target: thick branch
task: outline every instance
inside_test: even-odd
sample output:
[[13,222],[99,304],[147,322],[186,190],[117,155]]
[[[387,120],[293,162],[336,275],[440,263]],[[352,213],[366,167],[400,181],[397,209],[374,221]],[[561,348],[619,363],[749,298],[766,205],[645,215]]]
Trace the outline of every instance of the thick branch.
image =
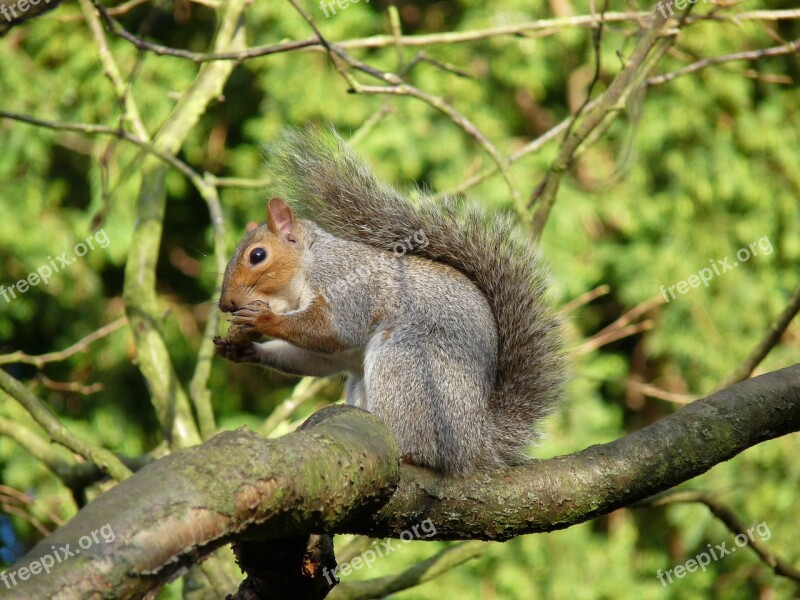
[[77,541],[108,524],[116,534],[111,544],[95,544],[79,556],[56,565],[49,577],[30,578],[13,589],[11,598],[48,597],[57,589],[68,599],[92,588],[123,597],[158,587],[183,566],[194,563],[231,539],[287,537],[321,531],[395,537],[427,518],[436,526],[435,539],[506,540],[518,535],[560,529],[601,515],[689,480],[755,444],[800,430],[800,364],[744,382],[695,403],[652,425],[609,444],[594,446],[576,454],[533,463],[524,467],[451,479],[416,467],[402,467],[397,491],[384,506],[398,480],[398,450],[387,429],[374,415],[349,407],[326,407],[311,417],[306,429],[273,441],[242,431],[224,433],[195,448],[180,451],[147,466],[84,508],[73,520],[42,542],[7,572],[14,572],[57,547]]
[[[398,478],[399,451],[388,431],[376,417],[359,409],[337,406],[321,410],[310,419],[309,428],[275,440],[266,440],[246,431],[225,432],[194,448],[179,451],[142,468],[131,478],[97,498],[66,525],[34,547],[24,558],[5,572],[18,574],[20,569],[70,543],[69,551],[81,550],[79,554],[54,565],[48,576],[32,577],[3,592],[3,598],[51,598],[59,591],[59,598],[87,598],[92,592],[118,598],[138,597],[164,584],[187,566],[197,562],[234,538],[254,537],[260,532],[276,538],[336,528],[345,517],[373,511],[388,499]],[[78,541],[98,531],[107,535],[83,548]]]

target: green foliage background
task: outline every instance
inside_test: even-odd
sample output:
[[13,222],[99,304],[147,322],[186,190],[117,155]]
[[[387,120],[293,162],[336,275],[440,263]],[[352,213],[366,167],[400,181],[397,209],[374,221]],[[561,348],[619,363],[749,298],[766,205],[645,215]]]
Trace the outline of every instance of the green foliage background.
[[[646,91],[638,119],[623,117],[581,161],[561,189],[541,245],[552,267],[555,297],[560,305],[604,283],[612,292],[568,315],[573,347],[630,309],[714,262],[765,238],[772,249],[649,312],[654,328],[576,357],[563,411],[547,422],[548,440],[534,453],[543,458],[614,439],[669,414],[677,406],[627,390],[619,380],[643,381],[672,392],[705,395],[747,356],[798,285],[800,254],[800,99],[797,55],[707,69]],[[0,354],[17,350],[37,354],[61,349],[123,314],[121,289],[134,220],[140,153],[128,144],[0,120],[0,283],[8,286],[89,236],[97,215],[111,242],[8,303],[0,297]],[[699,505],[621,511],[577,527],[490,546],[485,556],[398,598],[788,598],[793,588],[744,549],[664,588],[655,575],[734,537]],[[419,185],[445,192],[490,163],[485,153],[445,116],[415,99],[353,95],[323,53],[305,50],[250,60],[236,68],[219,101],[204,115],[179,156],[197,169],[227,177],[266,177],[260,150],[285,125],[329,121],[348,137],[385,105],[392,110],[357,145],[382,176],[402,186]],[[407,78],[419,88],[445,97],[507,155],[569,115],[594,72],[590,30],[570,27],[545,38],[498,36],[482,41],[426,47],[428,56],[472,75],[466,79],[422,62]],[[76,5],[70,3],[0,38],[0,108],[45,119],[118,125],[121,111],[98,61],[97,49]],[[104,390],[88,395],[49,389],[31,366],[9,365],[7,370],[30,383],[72,431],[116,451],[134,456],[155,449],[161,441],[143,380],[137,370],[130,332],[125,328],[92,345],[89,351],[42,369],[50,380],[103,384]],[[169,346],[180,376],[190,379],[205,316],[214,308],[214,274],[225,267],[213,258],[206,205],[178,171],[168,178],[169,201],[158,276]],[[759,445],[684,486],[712,491],[749,523],[767,523],[771,533],[768,546],[797,565],[800,561],[797,496],[800,480],[800,438],[796,435]],[[410,34],[487,28],[554,16],[545,1],[398,2],[404,32]],[[292,389],[295,379],[217,360],[212,375],[212,393],[219,427],[257,426]],[[198,70],[190,60],[138,54],[130,43],[108,38],[150,132],[156,131]],[[765,24],[701,21],[685,29],[659,72],[678,69],[686,60],[775,45],[770,30],[787,40],[799,37],[800,26],[788,21]],[[7,438],[0,438],[1,482],[34,497],[33,513],[52,528],[51,513],[67,519],[77,510],[69,494],[52,474]],[[146,21],[149,38],[169,46],[206,51],[214,37],[214,11],[193,3],[188,21],[175,21],[173,4],[146,3],[120,19],[133,32]],[[344,40],[388,32],[387,6],[377,1],[354,4],[327,17],[316,3],[305,6],[329,40]],[[310,37],[309,27],[286,2],[257,2],[247,8],[247,38],[250,46]],[[268,189],[223,189],[222,198],[232,248],[246,221],[262,217]],[[634,26],[618,24],[604,28],[600,92],[636,43]],[[406,545],[356,578],[386,575],[434,553],[440,543]],[[557,147],[552,143],[512,167],[525,195],[541,180]],[[758,369],[765,372],[798,362],[800,330],[796,323]],[[496,210],[510,209],[508,189],[497,174],[469,192]],[[395,49],[355,52],[363,60],[386,70],[397,70]],[[16,403],[2,399],[0,415],[38,429]],[[26,520],[13,517],[14,529],[29,545],[39,536]],[[737,10],[791,8],[784,2],[744,2]],[[297,420],[335,397],[329,393],[294,416]],[[112,189],[108,202],[102,197],[105,157]],[[576,14],[587,14],[588,2],[563,4]],[[181,584],[174,584],[162,596],[176,598]],[[611,11],[638,8],[610,3]]]

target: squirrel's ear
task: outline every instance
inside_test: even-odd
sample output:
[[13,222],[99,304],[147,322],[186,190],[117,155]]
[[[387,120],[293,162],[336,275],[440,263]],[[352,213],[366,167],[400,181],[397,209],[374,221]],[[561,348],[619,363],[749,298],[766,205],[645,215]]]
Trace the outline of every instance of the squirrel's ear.
[[273,198],[269,201],[267,219],[269,231],[280,236],[284,241],[293,242],[297,242],[294,229],[295,227],[295,219],[290,207],[281,198]]
[[253,221],[249,221],[246,225],[246,232],[249,233],[258,228],[259,224],[257,222]]

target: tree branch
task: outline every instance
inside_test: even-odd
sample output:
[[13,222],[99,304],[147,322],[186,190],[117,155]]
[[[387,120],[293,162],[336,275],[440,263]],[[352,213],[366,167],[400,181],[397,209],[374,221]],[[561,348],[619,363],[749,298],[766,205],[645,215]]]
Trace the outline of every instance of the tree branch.
[[329,406],[314,414],[303,429],[276,440],[266,440],[245,431],[223,433],[197,447],[179,451],[149,465],[84,508],[73,520],[40,543],[8,571],[13,571],[50,552],[52,547],[72,543],[106,524],[117,534],[113,543],[92,545],[80,560],[58,563],[48,577],[32,578],[13,589],[11,598],[48,597],[56,590],[77,595],[89,589],[122,597],[155,589],[185,566],[203,558],[216,548],[238,537],[273,539],[323,531],[397,537],[424,519],[430,519],[436,530],[435,539],[478,539],[503,541],[519,535],[562,529],[646,498],[699,475],[755,444],[800,430],[800,364],[747,381],[692,404],[658,422],[611,443],[513,469],[446,478],[425,469],[408,466],[398,470],[399,452],[390,433],[375,415],[347,406]]
[[769,329],[764,337],[743,363],[716,389],[723,389],[749,377],[753,371],[761,362],[778,342],[783,333],[800,310],[800,286],[795,291],[786,307]]
[[16,379],[0,368],[0,389],[20,403],[54,441],[92,462],[105,473],[120,481],[126,479],[132,472],[110,451],[92,444],[74,434],[65,427],[61,423],[45,404]]
[[769,550],[763,541],[752,535],[748,536],[748,528],[731,509],[719,501],[708,493],[692,491],[681,491],[654,498],[649,501],[640,503],[641,506],[654,507],[677,503],[700,503],[706,506],[716,518],[720,520],[733,534],[745,536],[748,540],[747,545],[755,552],[757,556],[777,574],[788,578],[800,584],[800,571],[787,561]]
[[0,365],[11,363],[23,363],[33,365],[40,369],[46,364],[50,362],[56,362],[65,360],[73,355],[86,350],[90,344],[106,336],[127,324],[127,317],[121,317],[93,332],[76,342],[64,350],[38,355],[29,355],[23,352],[18,351],[0,356]]
[[80,557],[67,559],[54,565],[48,576],[19,581],[4,599],[51,598],[58,592],[63,598],[84,597],[91,593],[120,598],[138,597],[158,588],[180,572],[238,536],[287,537],[312,530],[321,531],[334,529],[345,516],[355,517],[375,510],[390,497],[399,475],[399,451],[390,433],[376,416],[352,407],[330,406],[314,414],[305,429],[276,440],[267,440],[246,431],[224,432],[197,447],[176,452],[142,468],[131,478],[101,495],[63,527],[39,543],[6,574],[52,553],[52,547],[78,546],[78,540],[104,527],[113,532],[113,541],[81,547]]

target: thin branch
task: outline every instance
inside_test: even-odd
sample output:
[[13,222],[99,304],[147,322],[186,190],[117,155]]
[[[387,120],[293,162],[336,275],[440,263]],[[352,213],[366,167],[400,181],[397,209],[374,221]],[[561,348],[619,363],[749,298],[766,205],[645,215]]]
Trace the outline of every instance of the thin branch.
[[119,481],[123,481],[133,473],[110,451],[93,445],[65,428],[47,406],[16,379],[0,368],[0,389],[21,404],[50,437],[54,441],[89,460],[104,472]]
[[[198,351],[193,375],[189,385],[189,392],[197,414],[197,418],[201,436],[205,439],[209,438],[216,432],[216,428],[211,399],[211,393],[208,383],[210,377],[212,360],[215,354],[213,339],[218,332],[220,320],[220,314],[219,310],[212,309],[208,313],[205,327]],[[213,238],[213,251],[217,264],[224,262],[226,251],[226,228],[217,188],[213,186],[208,178],[204,178],[201,194],[207,205],[212,226]],[[221,295],[223,275],[223,271],[217,271],[213,295],[216,299]]]
[[[509,156],[508,161],[509,165],[532,153],[537,151],[548,142],[556,138],[567,129],[574,118],[574,115],[570,115],[559,123],[527,144],[522,148]],[[456,187],[448,191],[434,195],[434,198],[440,199],[452,195],[462,194],[471,188],[480,183],[497,172],[498,168],[496,164],[492,164],[479,173],[467,179]],[[596,99],[585,107],[585,111],[591,109],[598,103],[599,99]]]
[[119,68],[111,52],[99,19],[93,7],[91,0],[79,0],[82,12],[97,46],[100,60],[105,74],[111,83],[125,119],[131,129],[138,138],[146,142],[150,142],[150,137],[144,125],[135,100],[129,93],[129,83],[122,78]]
[[800,39],[798,39],[779,46],[769,48],[735,53],[703,59],[669,73],[649,78],[646,85],[652,86],[664,84],[681,76],[696,72],[711,66],[734,61],[756,60],[761,58],[779,56],[791,54],[800,53]]
[[127,31],[99,2],[95,2],[95,6],[106,24],[114,34],[129,42],[141,51],[147,51],[160,56],[168,56],[187,59],[197,63],[216,61],[233,61],[238,62],[251,58],[279,53],[317,45],[318,41],[313,39],[287,42],[241,50],[219,52],[201,53],[169,47],[149,42]]
[[[121,16],[126,14],[135,8],[143,4],[146,4],[150,0],[129,0],[116,6],[110,7],[106,9],[109,15],[116,16]],[[78,14],[71,14],[62,16],[57,19],[60,22],[64,23],[82,20],[84,17]]]
[[693,491],[679,491],[662,495],[640,502],[635,506],[650,507],[655,507],[678,503],[700,503],[706,506],[716,518],[720,520],[735,536],[743,535],[748,539],[747,546],[753,550],[760,560],[770,567],[777,575],[784,576],[800,584],[800,571],[788,561],[771,552],[761,539],[756,536],[747,535],[752,532],[752,526],[748,529],[745,525],[731,509],[717,500],[708,493]]
[[663,296],[657,295],[633,307],[627,311],[621,316],[610,324],[592,336],[594,337],[600,337],[622,328],[628,325],[652,309],[664,303]]
[[527,211],[524,204],[524,200],[511,172],[508,159],[502,156],[495,146],[481,133],[473,123],[443,99],[405,83],[393,86],[366,86],[360,85],[353,91],[357,93],[370,94],[383,94],[414,97],[426,103],[449,117],[451,121],[463,130],[478,143],[481,148],[488,154],[502,174],[511,193],[516,208],[521,218],[525,218]]
[[[533,140],[521,149],[509,156],[508,163],[512,164],[531,153],[536,152],[548,142],[556,138],[566,130],[575,117],[573,113],[558,124]],[[442,198],[446,196],[463,194],[470,189],[495,174],[498,170],[495,165],[490,165],[478,174],[472,176],[450,190],[435,195],[436,198]],[[647,87],[658,85],[695,71],[702,67],[690,69],[685,68],[669,73],[649,78],[646,82]],[[722,57],[707,60],[716,60],[721,63],[731,60],[742,60],[755,57],[739,57],[743,54],[759,54],[759,58],[763,51],[757,50],[750,53],[740,53],[728,55],[725,61]],[[781,13],[781,18],[800,19],[800,10],[791,10],[787,11],[776,11]],[[588,104],[584,110],[588,112],[596,106],[602,98],[601,96]],[[757,11],[745,14],[755,20],[763,16],[760,12],[771,12],[769,11]],[[699,17],[694,19],[687,19],[687,23],[705,19],[705,17]],[[768,56],[791,53],[787,52],[776,52]],[[790,45],[776,47],[782,50]]]
[[601,335],[597,334],[586,340],[578,347],[573,351],[577,354],[585,353],[619,340],[628,337],[650,330],[654,327],[653,321],[648,320],[639,323],[630,325],[613,330]]
[[291,396],[278,405],[266,419],[258,430],[259,435],[267,437],[285,420],[289,418],[297,408],[316,396],[329,385],[330,380],[321,378],[305,377],[296,385]]
[[0,117],[9,119],[28,124],[55,130],[62,130],[78,132],[88,135],[106,135],[126,140],[138,146],[162,160],[182,173],[194,183],[202,181],[202,177],[187,164],[169,153],[162,150],[156,146],[137,137],[122,129],[95,124],[62,122],[58,121],[51,121],[12,112],[0,110]]
[[231,188],[256,189],[263,189],[271,183],[271,178],[263,178],[259,179],[253,178],[219,177],[207,172],[204,177],[207,182],[211,185],[218,188],[230,187]]
[[50,379],[40,372],[37,378],[45,388],[57,391],[77,393],[83,395],[90,395],[102,391],[104,388],[103,384],[98,382],[90,385],[85,385],[79,382],[61,382]]
[[21,423],[0,416],[0,436],[8,437],[52,472],[56,474],[62,473],[69,469],[70,465],[59,450],[31,429]]
[[571,312],[584,305],[589,303],[598,298],[607,295],[611,290],[610,286],[606,284],[603,284],[591,290],[588,291],[564,305],[561,311],[566,314]]
[[[41,463],[57,477],[72,493],[79,507],[85,504],[85,488],[94,483],[108,476],[96,466],[89,462],[74,463],[69,461],[54,445],[43,438],[39,433],[16,421],[0,417],[0,436],[5,436],[12,440],[20,447]],[[118,455],[119,459],[132,471],[136,471],[153,460],[152,456],[146,455],[134,458]]]
[[[20,491],[8,486],[0,484],[0,494],[6,497],[2,500],[5,502],[9,501],[27,507],[33,507],[37,499],[35,499]],[[44,511],[48,519],[58,527],[64,525],[64,520],[54,513],[46,509]],[[49,535],[50,531],[45,530],[43,535]]]
[[788,305],[771,326],[764,337],[741,365],[722,383],[717,387],[715,391],[726,388],[736,383],[747,379],[756,368],[778,342],[783,333],[800,310],[800,286],[790,298]]
[[344,582],[335,588],[328,597],[332,600],[368,600],[374,598],[382,598],[391,594],[422,584],[446,573],[470,560],[482,556],[489,547],[489,543],[480,541],[468,541],[449,546],[428,559],[415,564],[401,573],[364,581]]
[[694,401],[699,397],[691,395],[670,392],[661,389],[653,385],[629,379],[610,378],[603,380],[619,384],[624,387],[640,393],[646,396],[680,405],[685,405]]
[[8,502],[6,497],[0,491],[0,508],[3,512],[14,515],[25,521],[29,522],[43,537],[47,537],[51,532],[35,517],[27,509]]
[[613,116],[620,111],[627,97],[639,86],[646,75],[673,42],[672,36],[665,38],[663,32],[669,19],[656,8],[651,15],[651,24],[640,40],[627,63],[614,79],[595,107],[585,112],[570,133],[564,140],[544,179],[537,187],[531,202],[538,202],[538,207],[534,216],[534,232],[537,236],[541,235],[555,201],[562,177],[574,162],[576,153],[583,142],[598,128],[602,131],[609,125]]
[[[556,33],[569,28],[590,28],[596,25],[598,18],[592,15],[576,16],[540,20],[514,25],[510,25],[478,30],[420,35],[405,35],[398,38],[393,35],[378,35],[365,38],[335,42],[342,49],[376,49],[401,44],[405,47],[413,47],[471,42],[505,36],[519,36],[528,32],[540,31]],[[240,61],[263,56],[302,49],[322,50],[320,42],[315,38],[254,47],[239,51],[213,52],[203,53],[168,47],[144,40],[126,30],[111,14],[109,9],[97,6],[102,18],[113,32],[139,49],[159,55],[181,58],[198,63],[213,61]],[[800,9],[750,11],[728,16],[715,13],[688,18],[687,24],[708,20],[740,22],[753,20],[760,21],[800,20]],[[599,20],[603,23],[626,22],[638,23],[652,13],[646,12],[608,12]]]
[[80,352],[85,352],[92,343],[109,335],[127,324],[127,317],[121,317],[110,323],[87,335],[64,350],[38,355],[29,355],[23,352],[19,351],[3,355],[0,355],[0,364],[19,363],[33,365],[40,369],[47,363],[63,361]]
[[[395,74],[378,70],[355,59],[338,46],[330,43],[324,38],[314,22],[299,5],[295,0],[288,0],[295,8],[316,34],[320,44],[324,47],[336,67],[351,87],[351,92],[359,94],[384,94],[415,97],[446,115],[459,127],[472,137],[493,160],[504,177],[521,218],[526,218],[527,212],[521,192],[514,180],[508,161],[471,121],[441,97],[432,95],[405,82]],[[389,84],[388,86],[365,86],[357,82],[337,61],[336,57],[343,59],[348,65]]]
[[379,109],[372,114],[350,137],[349,142],[350,146],[355,146],[381,121],[387,116],[394,113],[396,109],[394,107],[387,104],[382,104]]

